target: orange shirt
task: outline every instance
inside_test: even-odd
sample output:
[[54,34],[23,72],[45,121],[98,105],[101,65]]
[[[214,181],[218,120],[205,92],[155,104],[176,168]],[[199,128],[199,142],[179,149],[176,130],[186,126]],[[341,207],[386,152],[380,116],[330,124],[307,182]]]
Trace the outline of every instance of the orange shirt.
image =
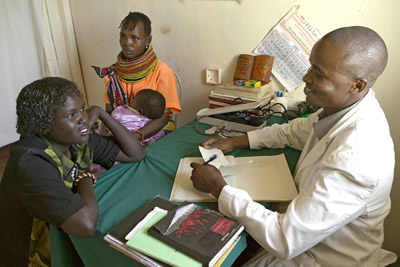
[[[135,94],[139,91],[143,89],[151,89],[160,92],[164,97],[166,101],[166,108],[171,110],[174,113],[181,113],[181,108],[176,86],[176,82],[175,77],[173,71],[169,68],[167,64],[159,60],[158,60],[156,65],[152,72],[147,76],[144,80],[137,83],[130,84],[122,81],[117,77],[128,99],[129,103],[134,99]],[[109,104],[111,103],[107,94],[107,87],[109,80],[109,76],[106,76],[105,79],[106,89],[104,95],[103,101]]]

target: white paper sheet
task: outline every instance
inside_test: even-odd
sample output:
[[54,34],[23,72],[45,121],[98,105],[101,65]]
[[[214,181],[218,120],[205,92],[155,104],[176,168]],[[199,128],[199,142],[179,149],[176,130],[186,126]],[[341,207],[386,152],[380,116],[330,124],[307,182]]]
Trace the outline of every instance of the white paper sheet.
[[212,149],[206,149],[200,146],[199,145],[199,149],[204,161],[205,162],[215,155],[218,157],[216,159],[211,161],[209,164],[214,166],[219,169],[221,165],[228,165],[229,163],[225,156],[221,150],[216,148]]

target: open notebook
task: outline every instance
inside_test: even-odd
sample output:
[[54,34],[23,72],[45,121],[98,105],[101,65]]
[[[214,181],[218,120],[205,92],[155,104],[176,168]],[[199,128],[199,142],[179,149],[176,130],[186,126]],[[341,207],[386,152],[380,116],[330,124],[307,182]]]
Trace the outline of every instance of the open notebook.
[[[247,191],[254,201],[259,201],[280,202],[292,200],[298,193],[284,155],[244,157],[223,156],[221,151],[223,159],[218,153],[218,162],[212,162],[221,172],[228,185]],[[206,157],[201,149],[203,157],[192,157],[182,158],[179,165],[169,200],[178,201],[205,202],[217,201],[211,194],[201,192],[195,189],[190,178],[192,170],[189,163],[193,162],[202,163],[210,157],[208,153]],[[221,166],[220,160],[225,161]]]

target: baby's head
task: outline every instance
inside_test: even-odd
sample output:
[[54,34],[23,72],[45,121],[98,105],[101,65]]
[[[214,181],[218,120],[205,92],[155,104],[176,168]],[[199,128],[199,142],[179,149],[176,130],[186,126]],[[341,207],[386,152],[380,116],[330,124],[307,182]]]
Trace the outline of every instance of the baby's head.
[[165,110],[165,106],[166,104],[164,96],[160,93],[156,91],[149,89],[142,89],[141,91],[137,92],[134,99],[131,103],[130,106],[135,109],[141,114],[146,117],[150,119],[155,119],[160,118],[163,114]]
[[33,82],[25,86],[18,95],[16,108],[17,110],[17,132],[25,137],[32,136],[36,134],[40,134],[45,135],[52,127],[54,123],[56,108],[60,106],[63,106],[68,96],[76,96],[82,99],[82,94],[79,90],[76,84],[63,78],[55,77],[47,77]]

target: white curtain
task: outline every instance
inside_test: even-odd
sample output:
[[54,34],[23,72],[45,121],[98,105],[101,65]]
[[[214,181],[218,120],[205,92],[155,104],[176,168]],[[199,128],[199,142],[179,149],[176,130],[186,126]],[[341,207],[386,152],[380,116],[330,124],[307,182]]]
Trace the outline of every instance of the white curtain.
[[45,74],[48,76],[59,76],[74,81],[85,95],[84,85],[83,80],[78,53],[75,36],[69,0],[42,0],[44,3],[43,17],[44,27],[44,33],[43,44],[45,64]]
[[27,84],[44,76],[44,69],[42,64],[43,60],[42,38],[43,34],[42,11],[42,2],[33,0],[29,1],[25,0],[6,0],[1,2],[0,13],[0,31],[2,34],[0,40],[0,79],[1,83],[0,112],[0,122],[1,126],[0,137],[0,146],[16,141],[19,137],[16,131],[16,99],[21,89]]
[[59,76],[74,81],[85,94],[72,20],[69,0],[3,0],[0,4],[0,31],[2,35],[0,39],[0,78],[2,87],[0,101],[0,122],[1,126],[0,137],[0,147],[19,139],[19,135],[16,132],[16,99],[21,89],[29,83],[45,76]]

